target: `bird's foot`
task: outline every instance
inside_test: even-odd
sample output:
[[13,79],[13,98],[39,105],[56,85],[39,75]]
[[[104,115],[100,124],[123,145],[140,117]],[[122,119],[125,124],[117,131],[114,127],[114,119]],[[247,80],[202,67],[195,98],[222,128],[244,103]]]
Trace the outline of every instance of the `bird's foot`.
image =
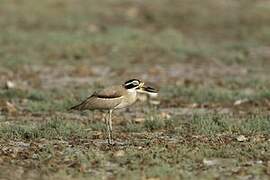
[[130,145],[130,143],[126,141],[127,142],[119,141],[113,141],[109,142],[108,140],[108,145],[113,146],[126,146]]
[[110,139],[108,139],[108,145],[114,145],[113,141]]

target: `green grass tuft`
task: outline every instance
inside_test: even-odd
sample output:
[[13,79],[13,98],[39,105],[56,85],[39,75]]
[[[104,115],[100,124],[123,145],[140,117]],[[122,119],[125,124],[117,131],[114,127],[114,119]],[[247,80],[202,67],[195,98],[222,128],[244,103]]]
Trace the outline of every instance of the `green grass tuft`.
[[26,139],[46,138],[50,139],[61,138],[69,138],[77,136],[81,137],[85,137],[87,135],[85,130],[84,132],[84,130],[83,125],[75,122],[65,120],[61,118],[55,118],[47,121],[40,124],[34,123],[36,124],[28,125],[15,124],[9,125],[3,125],[0,129],[0,133],[2,137],[7,137],[11,139]]

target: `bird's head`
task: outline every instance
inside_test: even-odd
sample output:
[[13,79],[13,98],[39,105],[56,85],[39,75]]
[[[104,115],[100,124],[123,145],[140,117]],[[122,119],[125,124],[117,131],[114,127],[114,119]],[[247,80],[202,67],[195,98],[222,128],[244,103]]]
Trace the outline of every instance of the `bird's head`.
[[140,93],[145,93],[150,95],[151,96],[157,96],[158,92],[157,90],[151,87],[147,86],[145,86],[145,83],[137,79],[132,79],[127,81],[126,81],[123,86],[128,90],[135,90]]
[[143,82],[137,79],[132,79],[127,81],[122,85],[127,89],[136,89],[141,87],[145,84]]

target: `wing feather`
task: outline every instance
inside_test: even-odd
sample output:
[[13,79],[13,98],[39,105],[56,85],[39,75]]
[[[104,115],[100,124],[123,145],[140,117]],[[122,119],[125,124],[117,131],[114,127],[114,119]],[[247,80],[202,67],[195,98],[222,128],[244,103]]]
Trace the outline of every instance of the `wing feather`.
[[123,88],[120,86],[113,86],[113,87],[102,89],[104,90],[97,91],[95,92],[90,96],[82,102],[79,104],[70,108],[72,110],[82,110],[105,109],[112,109],[117,106],[122,102],[123,96],[125,92]]
[[124,92],[125,92],[123,88],[124,87],[118,86],[111,86],[113,87],[106,88],[99,91],[94,92],[92,96],[98,97],[101,98],[109,98],[107,99],[114,98],[118,98],[122,96],[123,96]]

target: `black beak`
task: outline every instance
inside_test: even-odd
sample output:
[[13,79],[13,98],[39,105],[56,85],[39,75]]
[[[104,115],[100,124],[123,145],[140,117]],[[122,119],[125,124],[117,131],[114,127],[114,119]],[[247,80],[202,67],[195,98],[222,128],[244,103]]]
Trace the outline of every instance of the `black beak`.
[[147,86],[144,86],[140,87],[137,91],[140,93],[145,93],[153,97],[157,96],[158,95],[158,91],[155,89],[151,87]]
[[142,91],[145,91],[151,93],[157,93],[159,92],[155,89],[151,87],[147,86],[143,86],[142,88],[141,86]]

